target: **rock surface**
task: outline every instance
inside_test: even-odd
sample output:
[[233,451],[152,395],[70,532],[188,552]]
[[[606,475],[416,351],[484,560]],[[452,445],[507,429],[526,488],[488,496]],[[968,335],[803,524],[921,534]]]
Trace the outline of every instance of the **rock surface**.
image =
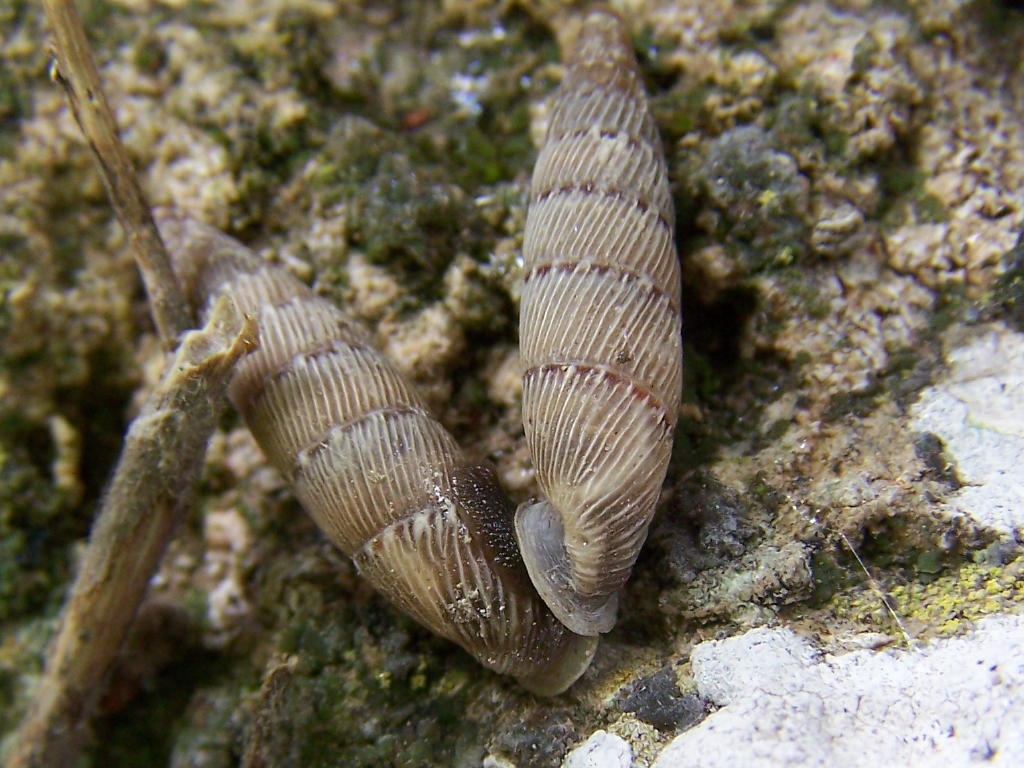
[[677,737],[659,756],[654,768],[734,766],[831,766],[839,768],[886,765],[927,766],[1017,766],[1024,763],[1024,741],[1020,725],[1024,718],[1024,618],[1017,616],[994,616],[983,619],[969,636],[940,640],[909,650],[860,650],[841,655],[822,654],[806,639],[787,629],[759,629],[727,640],[702,643],[693,650],[691,661],[698,690],[721,708],[696,727]]
[[[360,580],[352,564],[325,542],[236,416],[228,416],[209,449],[200,506],[178,527],[97,721],[83,768],[146,765],[302,768],[391,765],[554,768],[599,728],[604,746],[628,745],[632,768],[649,768],[675,737],[709,739],[749,706],[749,728],[777,724],[738,684],[786,691],[791,679],[830,698],[798,700],[826,712],[841,680],[888,729],[877,736],[913,764],[925,733],[952,765],[990,736],[1004,755],[1010,721],[995,701],[985,721],[948,737],[916,719],[941,702],[940,678],[908,680],[951,649],[998,642],[986,615],[1024,613],[1024,559],[1021,555],[1021,341],[1024,319],[1024,14],[997,0],[665,0],[610,0],[628,21],[669,163],[684,281],[684,389],[671,465],[651,534],[622,598],[620,624],[602,640],[591,670],[553,702],[535,699],[395,611]],[[474,458],[490,460],[517,504],[538,493],[522,429],[516,323],[528,181],[547,119],[546,99],[562,77],[557,45],[580,3],[389,0],[378,2],[81,0],[103,82],[148,197],[223,228],[351,312],[417,383],[432,408]],[[94,165],[50,72],[40,3],[0,2],[0,734],[9,734],[23,715],[76,560],[131,415],[163,364],[134,266]],[[776,637],[776,673],[750,653],[749,679],[712,678],[708,640]],[[845,745],[860,731],[811,722],[804,727]],[[727,758],[735,743],[684,753],[679,763]],[[911,693],[880,715],[894,688],[876,677],[883,667]],[[942,675],[950,686],[982,683],[959,664]],[[922,650],[863,651],[905,641],[906,632]],[[807,760],[821,757],[787,724]],[[989,686],[1009,696],[1013,686],[988,677]],[[961,723],[937,710],[936,723]]]
[[619,737],[599,729],[589,737],[585,742],[568,753],[565,760],[562,764],[562,768],[629,768],[632,762],[631,751],[628,743]]
[[936,385],[925,390],[911,410],[912,422],[915,429],[936,434],[944,444],[961,487],[944,502],[951,515],[963,515],[1003,536],[1019,542],[1024,541],[1024,379],[1024,335],[997,325],[965,339],[945,355],[950,369]]

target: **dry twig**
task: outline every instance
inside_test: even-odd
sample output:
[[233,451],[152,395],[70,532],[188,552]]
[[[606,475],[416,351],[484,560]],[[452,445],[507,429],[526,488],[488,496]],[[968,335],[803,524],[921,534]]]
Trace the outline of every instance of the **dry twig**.
[[130,427],[120,461],[90,537],[88,549],[63,614],[61,629],[50,651],[45,675],[37,688],[30,713],[20,729],[10,768],[50,768],[72,764],[90,715],[103,688],[107,670],[122,643],[178,518],[192,503],[208,440],[225,403],[224,391],[236,361],[256,345],[255,321],[240,317],[231,302],[224,298],[216,307],[206,328],[186,335],[168,371]]
[[[173,361],[127,434],[122,454],[92,531],[81,569],[63,611],[61,628],[50,649],[45,673],[37,688],[30,710],[16,737],[10,768],[50,768],[73,764],[111,663],[121,646],[181,513],[192,505],[208,439],[226,402],[225,389],[236,361],[258,343],[254,320],[241,317],[229,299],[217,304],[205,329],[185,335]],[[164,347],[171,350],[191,324],[191,316],[110,111],[73,1],[43,0],[55,36],[57,56],[55,79],[63,85],[76,119],[96,157],[114,208],[127,234],[147,290],[154,319]]]
[[182,333],[192,326],[191,316],[181,290],[174,276],[163,244],[125,148],[119,138],[116,125],[99,80],[99,75],[91,55],[80,18],[73,0],[44,0],[46,15],[54,33],[57,59],[53,77],[64,89],[75,118],[96,158],[113,207],[127,235],[145,286],[156,326],[166,349],[173,349]]

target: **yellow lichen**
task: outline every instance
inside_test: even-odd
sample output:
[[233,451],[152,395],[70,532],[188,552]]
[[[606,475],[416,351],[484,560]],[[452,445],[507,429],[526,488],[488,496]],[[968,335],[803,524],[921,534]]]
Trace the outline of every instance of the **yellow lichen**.
[[[968,630],[978,619],[994,613],[1019,613],[1024,607],[1024,557],[1005,565],[993,565],[982,563],[970,563],[957,570],[944,574],[930,583],[912,582],[887,588],[887,597],[895,612],[915,636],[952,635]],[[861,589],[856,592],[837,596],[833,602],[835,613],[842,618],[858,623],[874,626],[891,624],[893,620],[877,594],[867,589]]]

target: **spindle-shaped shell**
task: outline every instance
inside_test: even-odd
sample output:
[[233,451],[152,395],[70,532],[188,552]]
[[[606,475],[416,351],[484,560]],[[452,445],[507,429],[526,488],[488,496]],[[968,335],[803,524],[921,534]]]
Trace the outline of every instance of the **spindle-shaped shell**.
[[592,635],[609,630],[615,622],[618,592],[628,578],[645,538],[666,471],[681,388],[680,274],[673,238],[674,214],[664,157],[632,51],[616,15],[597,11],[585,19],[566,59],[566,75],[552,102],[547,135],[534,169],[524,243],[526,274],[521,303],[520,340],[523,365],[523,418],[527,442],[545,500],[519,507],[515,531],[531,578],[555,615],[576,633]]
[[575,681],[588,665],[595,649],[594,639],[575,635],[558,622],[533,589],[513,539],[511,507],[489,467],[470,465],[448,432],[428,413],[419,395],[371,345],[364,331],[333,306],[279,268],[261,262],[241,244],[198,222],[167,216],[159,223],[187,296],[200,311],[222,292],[230,295],[242,311],[258,319],[260,347],[238,365],[229,393],[269,460],[290,480],[300,501],[329,538],[353,559],[360,573],[405,612],[436,633],[457,643],[490,669],[515,676],[526,688],[542,694],[557,694]]

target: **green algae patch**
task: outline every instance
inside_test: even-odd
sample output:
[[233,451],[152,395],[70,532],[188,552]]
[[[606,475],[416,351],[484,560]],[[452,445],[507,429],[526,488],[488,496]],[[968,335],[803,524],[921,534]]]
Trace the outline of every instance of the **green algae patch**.
[[48,450],[49,436],[44,432],[40,434],[14,415],[0,413],[0,622],[8,621],[38,610],[47,604],[60,599],[61,586],[68,575],[67,546],[85,532],[84,522],[73,514],[68,495],[53,487],[45,458],[38,453]]
[[1024,332],[1024,241],[1018,239],[1018,242],[1005,257],[1005,271],[995,281],[992,288],[992,314],[1005,320],[1018,331]]
[[173,765],[176,752],[191,762],[201,759],[203,765],[219,768],[237,765],[237,748],[234,743],[235,713],[240,709],[242,692],[233,676],[233,665],[218,654],[212,654],[193,647],[180,650],[180,657],[157,674],[140,681],[141,685],[121,707],[108,709],[95,723],[96,743],[83,760],[84,766],[135,765]]
[[475,667],[471,660],[374,600],[371,604],[337,605],[328,616],[295,617],[282,635],[278,650],[267,669],[246,730],[246,752],[277,766],[335,766],[339,754],[346,754],[346,764],[360,767],[386,764],[453,765],[465,751],[481,751],[484,739],[481,723],[471,716],[471,705],[489,675]]
[[28,619],[2,622],[0,634],[0,733],[4,734],[4,739],[0,739],[0,755],[10,741],[9,737],[27,711],[32,684],[42,672],[43,661],[40,652],[52,637],[56,629],[56,620],[49,616],[37,615]]
[[401,154],[382,157],[375,172],[362,187],[361,194],[349,208],[349,226],[354,246],[362,249],[371,263],[379,264],[400,272],[406,280],[418,276],[419,280],[434,278],[443,271],[452,255],[452,245],[473,213],[472,203],[462,189],[415,168]]
[[812,591],[806,603],[813,608],[823,608],[831,601],[836,594],[859,582],[848,566],[841,565],[837,560],[836,553],[827,549],[823,549],[815,553],[811,561],[813,584]]
[[935,357],[937,353],[935,346],[921,339],[919,348],[892,350],[889,367],[880,371],[861,389],[839,393],[833,396],[825,412],[825,417],[830,421],[838,421],[847,417],[864,418],[886,402],[896,402],[903,406],[909,405],[920,390],[931,383],[937,363]]
[[688,171],[687,176],[708,204],[698,217],[698,223],[716,240],[724,243],[742,264],[741,272],[749,274],[772,268],[787,267],[806,252],[806,241],[809,231],[805,213],[808,207],[808,179],[802,174],[793,157],[773,147],[770,135],[755,125],[733,128],[711,143],[702,162]]

